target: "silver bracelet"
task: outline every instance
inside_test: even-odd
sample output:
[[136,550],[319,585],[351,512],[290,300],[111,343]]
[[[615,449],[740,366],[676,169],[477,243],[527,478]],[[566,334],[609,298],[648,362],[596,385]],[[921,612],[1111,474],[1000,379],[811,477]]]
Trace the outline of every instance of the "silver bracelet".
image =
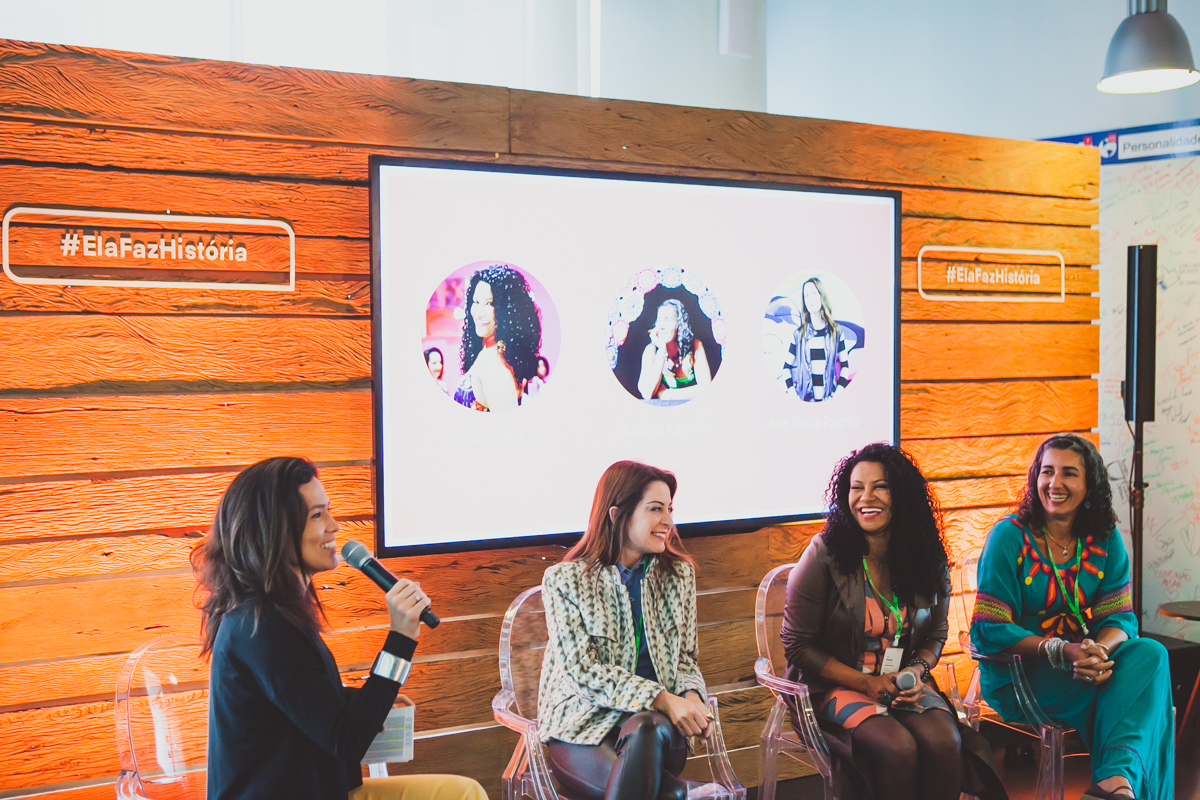
[[398,657],[386,651],[380,651],[377,656],[371,668],[371,673],[395,682],[403,686],[407,679],[411,670],[411,664],[409,660]]
[[1065,657],[1064,653],[1067,642],[1063,639],[1056,637],[1047,640],[1046,648],[1047,656],[1052,668],[1057,670],[1070,671],[1072,666]]

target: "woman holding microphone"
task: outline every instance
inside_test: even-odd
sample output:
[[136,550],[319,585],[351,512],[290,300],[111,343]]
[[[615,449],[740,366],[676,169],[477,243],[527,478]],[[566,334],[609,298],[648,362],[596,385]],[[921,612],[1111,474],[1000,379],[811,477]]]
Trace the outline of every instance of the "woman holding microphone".
[[202,592],[202,653],[211,657],[207,793],[210,800],[286,797],[295,800],[383,800],[487,800],[477,782],[457,776],[400,776],[362,781],[360,761],[382,727],[411,666],[419,632],[419,615],[431,603],[416,582],[401,578],[386,596],[391,629],[362,688],[343,687],[333,655],[318,635],[325,617],[312,576],[338,566],[335,536],[339,529],[315,466],[304,458],[280,457],[262,461],[239,473],[221,499],[211,531],[190,557]]
[[929,674],[940,658],[948,630],[949,573],[936,502],[918,467],[902,449],[885,443],[874,443],[854,452],[837,464],[827,492],[828,513],[824,530],[812,540],[789,576],[781,635],[787,659],[787,679],[808,684],[815,712],[831,749],[841,760],[857,767],[860,781],[877,800],[956,800],[963,791],[987,800],[1007,797],[991,762],[991,750],[980,735],[958,721]]
[[704,680],[698,667],[695,577],[693,562],[683,550],[672,520],[672,501],[677,486],[674,474],[639,462],[620,461],[607,468],[596,489],[587,530],[561,563],[547,569],[542,584],[549,637],[541,674],[538,716],[552,771],[567,791],[586,800],[685,800],[686,788],[678,778],[687,761],[687,737],[710,733]]

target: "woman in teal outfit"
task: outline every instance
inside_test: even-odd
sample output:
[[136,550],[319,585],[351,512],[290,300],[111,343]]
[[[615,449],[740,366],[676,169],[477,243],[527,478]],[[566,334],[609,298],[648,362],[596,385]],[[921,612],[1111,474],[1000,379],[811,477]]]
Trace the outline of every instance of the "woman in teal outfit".
[[[971,627],[972,644],[982,655],[1003,652],[1021,655],[1034,696],[1046,714],[1078,730],[1091,754],[1093,782],[1083,798],[1142,798],[1146,800],[1172,800],[1174,777],[1174,750],[1171,694],[1166,649],[1158,642],[1138,637],[1138,625],[1131,606],[1129,558],[1115,523],[1109,479],[1095,446],[1076,434],[1059,434],[1041,443],[1029,471],[1026,488],[1017,513],[1004,516],[990,531],[978,566],[978,592]],[[1006,668],[985,661],[980,663],[982,691],[987,702],[1008,721],[1023,721]]]

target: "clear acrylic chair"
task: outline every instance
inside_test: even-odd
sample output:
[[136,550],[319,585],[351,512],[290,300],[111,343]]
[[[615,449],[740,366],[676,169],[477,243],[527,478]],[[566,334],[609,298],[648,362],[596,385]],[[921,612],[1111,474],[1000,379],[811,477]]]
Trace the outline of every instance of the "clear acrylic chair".
[[[758,654],[754,669],[758,683],[772,691],[775,701],[768,715],[760,741],[759,800],[774,800],[778,778],[780,757],[810,762],[822,776],[825,800],[836,800],[833,764],[824,736],[819,727],[811,705],[808,686],[780,677],[786,662],[780,634],[786,597],[786,585],[794,564],[785,564],[771,570],[761,581],[756,599],[755,624]],[[789,705],[795,709],[801,730],[790,732],[785,729]]]
[[[537,800],[573,800],[555,784],[539,734],[537,711],[539,683],[543,658],[548,638],[540,585],[522,592],[511,604],[503,621],[499,649],[501,689],[492,702],[493,713],[497,722],[519,734],[520,738],[502,778],[502,800],[517,800],[527,797]],[[707,746],[706,766],[712,778],[707,782],[685,781],[689,798],[744,800],[745,790],[732,771],[724,743],[716,696],[709,696],[708,703],[715,728],[709,740],[696,739],[696,746]]]
[[1021,655],[1002,653],[982,655],[970,643],[969,630],[978,588],[977,573],[981,548],[975,548],[965,553],[960,559],[956,568],[960,611],[959,638],[963,650],[977,662],[984,661],[995,665],[1007,671],[1012,682],[1018,707],[1030,725],[1006,721],[983,701],[980,686],[980,671],[977,663],[973,671],[966,694],[960,702],[960,715],[977,731],[982,719],[1006,728],[1038,739],[1041,755],[1036,793],[1036,800],[1063,800],[1065,788],[1064,767],[1063,761],[1065,757],[1064,736],[1074,729],[1049,717],[1040,707],[1026,676]]
[[207,701],[205,691],[208,667],[198,658],[198,644],[195,639],[181,636],[160,636],[143,644],[128,656],[117,680],[115,699],[115,729],[120,771],[116,784],[116,795],[119,800],[204,800],[206,792]]

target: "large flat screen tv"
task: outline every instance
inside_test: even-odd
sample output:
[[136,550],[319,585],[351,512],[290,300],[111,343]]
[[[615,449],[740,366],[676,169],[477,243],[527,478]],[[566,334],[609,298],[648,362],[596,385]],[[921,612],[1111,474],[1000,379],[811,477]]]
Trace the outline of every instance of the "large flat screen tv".
[[747,530],[821,515],[831,468],[851,450],[873,441],[898,442],[899,194],[893,192],[617,172],[589,172],[462,162],[378,158],[372,160],[372,227],[376,550],[387,557],[569,540],[585,528],[596,483],[610,462],[639,459],[677,474],[675,520],[684,536]]

